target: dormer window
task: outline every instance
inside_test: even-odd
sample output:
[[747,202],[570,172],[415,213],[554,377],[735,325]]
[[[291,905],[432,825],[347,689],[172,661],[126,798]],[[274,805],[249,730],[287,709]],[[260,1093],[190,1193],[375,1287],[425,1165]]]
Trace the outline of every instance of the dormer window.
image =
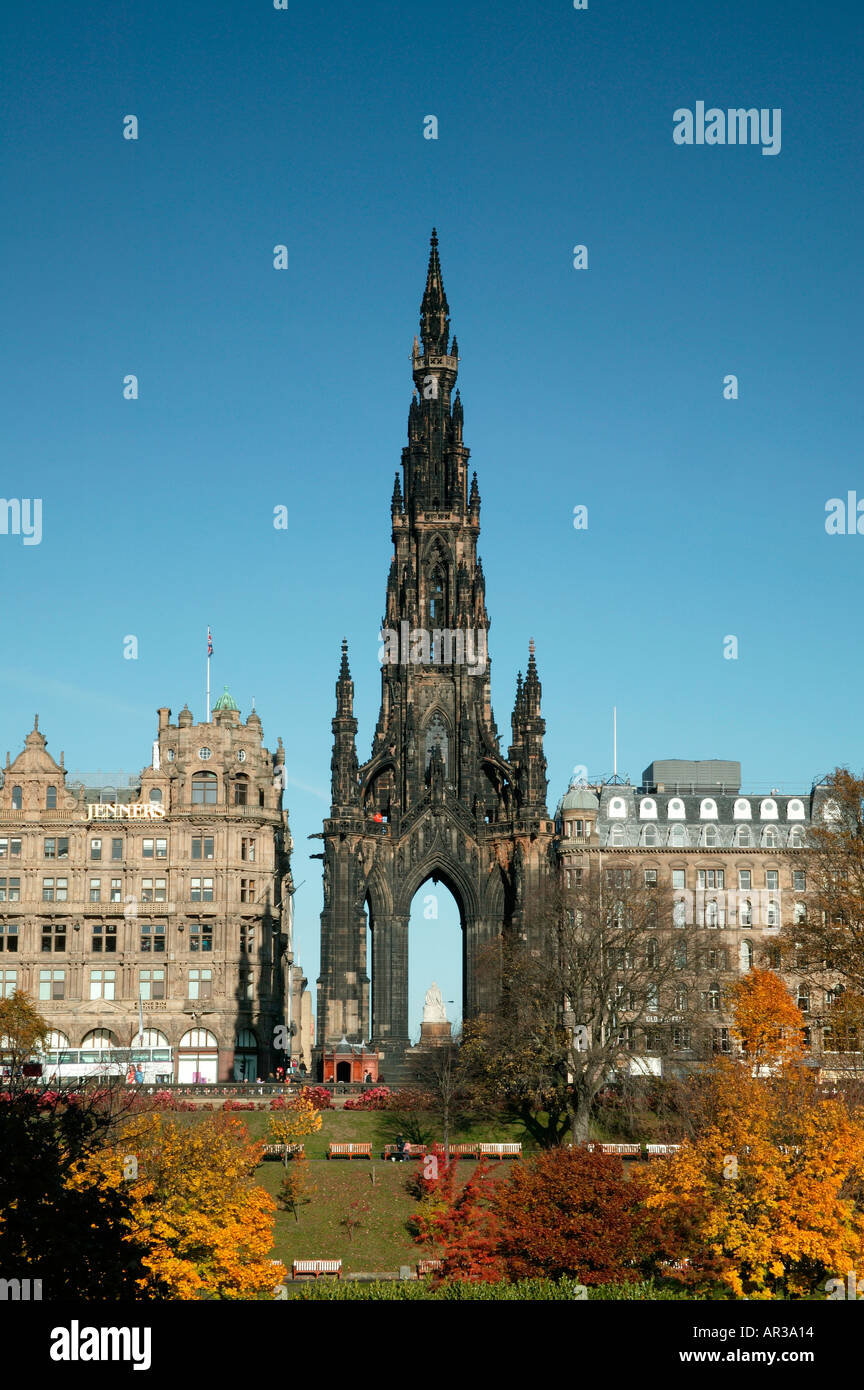
[[787,803],[787,820],[805,820],[805,810],[803,802],[800,799],[794,798]]
[[57,809],[57,787],[52,785],[47,787],[46,792],[46,809]]
[[614,797],[609,801],[608,814],[610,818],[626,818],[627,814],[627,808],[625,800],[620,797]]
[[672,798],[668,802],[667,815],[669,819],[685,820],[686,816],[685,806],[682,798]]
[[716,802],[712,799],[703,799],[700,805],[700,818],[705,819],[716,819],[718,815]]
[[766,798],[761,802],[760,809],[760,815],[761,819],[777,819],[778,815],[777,802],[772,798]]
[[657,819],[657,808],[656,801],[652,798],[646,798],[641,799],[639,811],[640,818],[645,819]]
[[12,800],[11,805],[13,810],[21,810],[23,805],[23,795],[21,786],[13,786],[12,791]]
[[751,819],[751,808],[749,800],[745,798],[737,798],[734,804],[733,813],[733,819],[740,820],[744,819],[748,820]]

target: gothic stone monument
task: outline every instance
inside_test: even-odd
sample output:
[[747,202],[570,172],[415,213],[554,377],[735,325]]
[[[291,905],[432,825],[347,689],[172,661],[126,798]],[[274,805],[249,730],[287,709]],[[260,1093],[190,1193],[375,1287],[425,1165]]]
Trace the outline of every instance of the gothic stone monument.
[[[551,878],[549,852],[554,827],[547,810],[541,691],[532,642],[525,680],[518,676],[509,751],[503,754],[491,704],[485,581],[477,551],[481,502],[475,473],[469,481],[468,450],[463,441],[463,409],[456,385],[459,362],[457,340],[450,340],[449,314],[434,229],[413,361],[414,395],[409,409],[407,446],[402,451],[403,482],[397,473],[391,501],[392,549],[381,638],[381,703],[370,759],[358,767],[352,681],[344,641],[333,722],[332,807],[324,826],[324,907],[321,919],[321,973],[318,983],[318,1056],[343,1037],[358,1042],[370,1038],[387,1060],[381,1070],[395,1077],[408,1044],[408,927],[412,897],[427,880],[446,884],[459,905],[463,935],[463,1018],[495,1009],[500,989],[487,965],[493,943],[509,932],[530,944],[541,931],[542,903]],[[371,998],[365,908],[368,912],[372,943]],[[502,408],[509,408],[516,394],[502,390]]]

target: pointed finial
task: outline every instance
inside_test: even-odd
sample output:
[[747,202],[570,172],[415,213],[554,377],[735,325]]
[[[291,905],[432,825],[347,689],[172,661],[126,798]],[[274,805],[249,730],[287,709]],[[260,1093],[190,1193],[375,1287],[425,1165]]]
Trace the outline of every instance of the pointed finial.
[[39,718],[38,713],[34,717],[34,732],[38,731],[38,722]]
[[435,227],[433,227],[431,236],[430,241],[430,246],[436,247],[438,243],[437,232]]
[[529,640],[529,653],[532,658],[535,654],[535,643],[533,638]]

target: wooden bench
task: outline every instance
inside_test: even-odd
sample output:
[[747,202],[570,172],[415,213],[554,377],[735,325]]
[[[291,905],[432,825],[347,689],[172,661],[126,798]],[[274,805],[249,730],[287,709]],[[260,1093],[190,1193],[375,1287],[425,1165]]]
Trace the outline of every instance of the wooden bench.
[[592,1143],[587,1146],[590,1151],[621,1157],[640,1158],[642,1150],[639,1143],[607,1143]]
[[646,1155],[649,1159],[669,1156],[676,1153],[680,1150],[681,1145],[677,1144],[645,1144]]
[[294,1259],[292,1269],[292,1279],[296,1279],[298,1275],[313,1276],[317,1279],[321,1275],[334,1275],[341,1280],[342,1264],[342,1259],[320,1259],[298,1260]]
[[288,1155],[302,1154],[305,1146],[301,1143],[268,1143],[264,1145],[262,1156],[263,1159],[276,1158],[283,1158]]
[[522,1148],[521,1143],[507,1143],[485,1142],[479,1144],[480,1157],[494,1157],[500,1160],[507,1158],[513,1159],[521,1158]]
[[479,1143],[459,1143],[450,1145],[450,1157],[472,1157],[479,1158],[480,1154],[480,1147]]
[[[406,1142],[402,1151],[402,1153],[405,1157],[413,1159],[419,1159],[425,1156],[427,1151],[426,1145],[416,1144],[410,1144]],[[386,1160],[399,1160],[400,1156],[400,1151],[398,1147],[394,1142],[390,1144],[385,1144],[382,1154],[382,1159]]]
[[364,1158],[371,1161],[372,1155],[372,1147],[371,1142],[348,1143],[344,1142],[329,1142],[326,1158],[346,1158],[350,1160],[354,1158]]
[[417,1267],[417,1277],[421,1278],[428,1274],[435,1272],[442,1267],[442,1260],[433,1258],[427,1258],[419,1261]]

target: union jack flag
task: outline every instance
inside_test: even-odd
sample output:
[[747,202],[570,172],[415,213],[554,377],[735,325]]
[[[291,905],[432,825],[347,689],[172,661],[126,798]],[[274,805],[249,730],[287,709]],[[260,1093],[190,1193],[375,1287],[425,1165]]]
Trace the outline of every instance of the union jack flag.
[[208,625],[208,638],[207,636],[208,644],[208,657],[212,656],[213,652],[213,648],[211,631]]

